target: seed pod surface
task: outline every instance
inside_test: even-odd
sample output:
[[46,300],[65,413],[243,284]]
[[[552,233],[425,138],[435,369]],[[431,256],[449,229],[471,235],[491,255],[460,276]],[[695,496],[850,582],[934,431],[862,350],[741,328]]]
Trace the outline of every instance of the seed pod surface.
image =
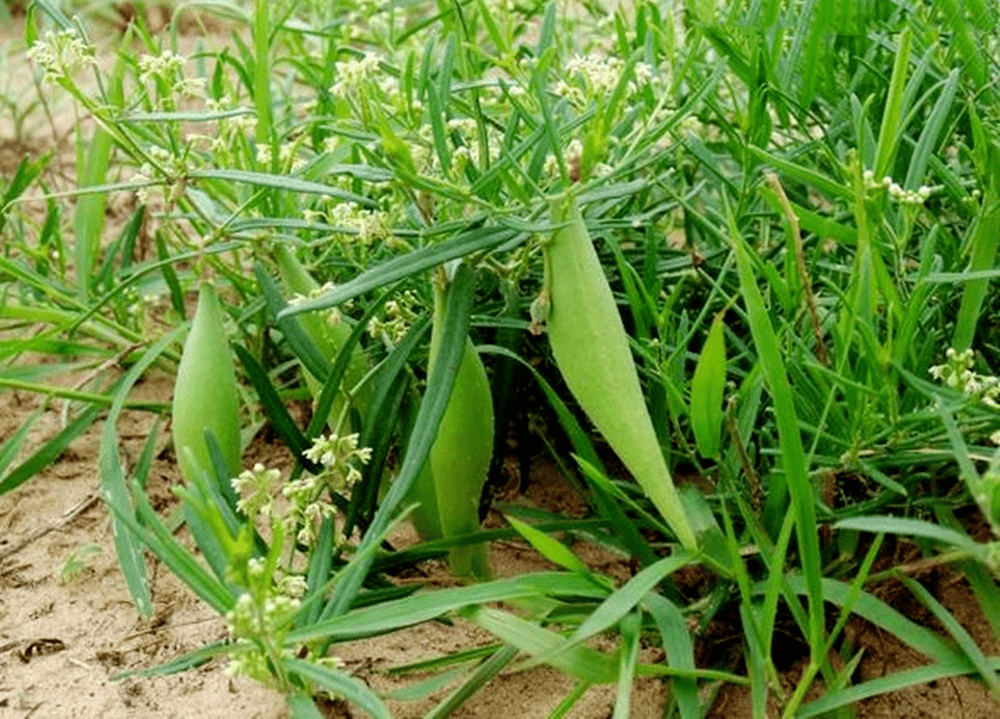
[[588,416],[618,455],[687,549],[695,551],[697,543],[677,494],[657,439],[645,402],[623,324],[610,288],[574,197],[568,195],[553,201],[552,223],[565,223],[545,246],[547,279],[551,295],[547,326],[554,357],[566,384]]
[[[345,322],[330,324],[321,313],[307,312],[296,316],[302,328],[323,354],[332,364],[352,332],[352,327]],[[283,280],[292,292],[306,296],[319,288],[319,284],[302,265],[291,250],[281,243],[273,251]],[[369,369],[367,358],[359,346],[355,344],[342,381],[342,390],[338,395],[331,409],[329,420],[334,423],[338,420],[347,397],[345,390],[352,389],[364,378]],[[305,369],[305,380],[310,391],[316,399],[322,390],[322,383]],[[355,405],[364,415],[370,391],[366,385],[353,399]]]
[[[421,503],[412,518],[414,526],[423,539],[447,538],[476,532],[480,529],[479,504],[492,456],[494,432],[494,419],[491,390],[484,366],[470,339],[466,338],[461,363],[457,372],[450,397],[425,465],[410,491],[409,501]],[[481,543],[456,547],[450,551],[449,562],[452,572],[459,576],[473,575],[486,579],[490,574],[487,546]],[[438,353],[440,338],[437,333],[443,311],[442,293],[435,291],[435,323],[432,334],[429,366],[433,366]]]
[[215,477],[204,435],[206,429],[212,433],[221,449],[231,476],[239,474],[241,464],[239,422],[239,406],[234,365],[230,348],[226,338],[222,311],[213,286],[203,281],[199,288],[199,300],[178,368],[174,391],[172,417],[172,431],[175,448],[182,475],[187,481],[204,474]]

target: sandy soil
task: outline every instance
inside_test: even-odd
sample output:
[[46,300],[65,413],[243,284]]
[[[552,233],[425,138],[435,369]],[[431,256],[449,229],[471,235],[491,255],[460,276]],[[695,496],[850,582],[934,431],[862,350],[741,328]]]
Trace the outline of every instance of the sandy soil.
[[[48,718],[235,717],[268,719],[288,716],[282,697],[250,682],[230,679],[221,660],[179,676],[112,681],[119,672],[154,666],[225,635],[224,625],[154,561],[150,563],[155,616],[140,622],[115,563],[107,511],[98,498],[97,454],[101,428],[100,422],[70,446],[56,463],[14,492],[0,498],[0,716]],[[399,634],[337,647],[348,668],[378,690],[390,691],[418,678],[392,679],[383,672],[387,668],[490,642],[489,634],[458,621],[453,627],[434,622]],[[1000,716],[1000,706],[974,679],[962,678],[916,687],[867,701],[857,711],[862,719],[993,718]],[[574,683],[554,670],[543,668],[529,672],[502,674],[454,716],[539,718],[547,716]],[[34,155],[52,147],[72,153],[65,128],[50,128],[36,107],[33,121],[21,125],[0,113],[0,175],[9,173],[26,153]],[[849,627],[856,645],[867,651],[854,680],[861,681],[922,664],[923,660],[893,637],[858,620]],[[987,652],[997,654],[1000,647],[963,580],[945,572],[924,579]],[[572,492],[551,469],[539,463],[523,500],[545,506],[576,501]],[[40,406],[40,398],[25,393],[0,391],[0,443],[7,438]],[[498,543],[491,549],[491,562],[500,576],[542,568],[545,563],[519,543]],[[133,464],[155,421],[149,413],[125,412],[118,427],[125,464]],[[639,719],[662,716],[664,686],[646,679],[634,687],[633,716]],[[571,715],[577,719],[604,719],[613,713],[614,687],[594,687]],[[711,719],[750,717],[748,692],[723,686],[709,715]],[[178,477],[172,454],[166,449],[158,455],[151,474],[151,491],[164,502]],[[61,429],[63,403],[53,402],[32,430],[24,456]],[[0,91],[20,88],[22,103],[31,100],[22,56],[0,68]],[[738,624],[720,624],[698,650],[707,657],[740,642]],[[136,397],[166,401],[170,395],[170,379],[154,376],[136,385]],[[395,717],[419,717],[448,691],[446,687],[422,702],[390,704]],[[276,457],[282,450],[259,441],[250,448],[254,462]],[[628,568],[605,556],[593,558],[612,576],[628,576]],[[0,46],[17,47],[21,28],[0,28]],[[934,625],[923,609],[903,603],[902,609],[921,622]],[[444,579],[443,568],[430,562],[425,569],[428,580]],[[784,676],[791,686],[802,669],[794,660]],[[158,447],[168,447],[165,424]],[[64,167],[72,167],[71,153],[63,159]],[[647,650],[646,660],[656,659],[655,650]]]

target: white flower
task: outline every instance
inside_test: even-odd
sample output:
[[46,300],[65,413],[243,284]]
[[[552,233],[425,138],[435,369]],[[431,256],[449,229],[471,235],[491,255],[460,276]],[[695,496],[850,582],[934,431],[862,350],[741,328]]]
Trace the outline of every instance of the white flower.
[[339,97],[351,95],[360,91],[369,79],[377,76],[379,68],[379,61],[378,56],[372,53],[367,53],[362,58],[335,62],[335,68],[339,79],[330,89],[331,94]]
[[27,57],[40,65],[45,71],[44,82],[53,83],[66,78],[84,67],[95,63],[94,46],[87,44],[74,30],[64,30],[57,33],[49,31],[28,50]]

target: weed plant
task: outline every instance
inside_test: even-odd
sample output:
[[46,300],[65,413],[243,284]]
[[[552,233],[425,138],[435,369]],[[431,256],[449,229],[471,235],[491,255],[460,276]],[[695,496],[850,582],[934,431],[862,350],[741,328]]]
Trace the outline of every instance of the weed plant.
[[[550,664],[578,681],[551,716],[565,716],[592,683],[618,685],[614,717],[629,717],[632,680],[658,676],[667,694],[665,716],[702,717],[722,683],[748,685],[755,718],[775,699],[784,717],[851,716],[858,700],[917,684],[969,673],[998,691],[998,658],[986,656],[951,614],[900,565],[872,574],[886,533],[911,538],[926,557],[964,574],[986,617],[999,629],[997,526],[1000,516],[996,301],[989,295],[1000,231],[996,8],[984,2],[747,2],[523,3],[507,0],[395,3],[254,2],[211,7],[231,33],[210,37],[182,56],[176,18],[211,11],[180,8],[168,32],[153,38],[139,21],[102,51],[87,38],[87,17],[71,20],[49,0],[30,6],[26,43],[47,93],[67,92],[97,129],[78,136],[77,189],[49,194],[43,222],[25,212],[19,198],[44,180],[46,159],[27,159],[5,183],[0,207],[3,355],[0,385],[64,399],[70,408],[63,431],[24,462],[13,464],[32,422],[0,446],[0,493],[17,489],[102,416],[101,487],[115,526],[117,554],[140,613],[151,611],[143,552],[148,549],[229,622],[232,637],[146,673],[178,671],[227,653],[234,669],[285,691],[294,716],[317,716],[313,697],[340,695],[374,716],[389,716],[383,699],[337,664],[336,644],[458,615],[494,634],[497,644],[406,668],[441,672],[407,692],[417,698],[462,678],[429,715],[445,717],[506,668]],[[490,371],[496,418],[518,415],[512,376],[536,381],[557,424],[546,437],[563,472],[578,479],[592,510],[581,520],[504,505],[509,528],[441,538],[394,552],[385,541],[431,451],[469,335]],[[232,478],[211,433],[204,438],[214,461],[177,490],[182,508],[172,523],[152,510],[144,492],[155,436],[130,474],[119,459],[116,419],[125,407],[164,413],[167,407],[128,399],[132,386],[150,366],[176,367],[193,291],[203,279],[215,283],[241,369],[244,443],[269,421],[299,461],[290,478],[261,465]],[[682,487],[664,508],[612,465],[590,426],[607,386],[576,381],[538,338],[553,312],[543,259],[569,223],[549,208],[568,197],[582,209],[578,231],[591,238],[626,329],[647,412],[667,468],[701,476],[709,490]],[[445,589],[416,590],[391,581],[400,570],[454,548],[520,535],[559,569]],[[917,668],[858,683],[860,652],[842,634],[852,615],[888,631],[929,661]],[[695,666],[694,647],[729,609],[741,619],[744,653],[731,665]],[[806,661],[800,682],[787,691],[774,661],[778,613],[788,613],[802,638]],[[635,575],[623,585],[585,565],[564,542],[583,537],[635,561]],[[897,577],[947,630],[943,637],[897,612],[869,589]],[[133,193],[136,209],[120,231],[107,238],[104,202],[109,193]],[[436,317],[434,367],[427,367],[433,271],[443,264],[452,278]],[[279,253],[288,252],[316,281],[307,297],[279,281]],[[309,316],[348,326],[334,354],[324,353]],[[309,395],[315,406],[309,426],[296,425],[285,404]],[[617,650],[599,653],[587,641],[612,630]],[[577,344],[582,356],[609,339],[597,329]],[[663,646],[663,662],[640,661],[643,641]],[[87,372],[87,384],[67,389],[53,374]],[[358,350],[371,370],[345,383]],[[979,532],[956,519],[971,506],[982,520]],[[695,591],[676,577],[693,568],[704,578]],[[50,354],[58,363],[18,362],[27,352]],[[182,521],[202,557],[174,535]]]

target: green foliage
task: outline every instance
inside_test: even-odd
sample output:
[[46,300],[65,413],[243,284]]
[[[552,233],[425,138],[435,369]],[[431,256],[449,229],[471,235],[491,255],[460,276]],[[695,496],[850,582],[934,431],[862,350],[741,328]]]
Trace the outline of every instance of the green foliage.
[[[286,693],[294,716],[314,716],[313,695],[340,694],[373,716],[387,716],[382,698],[336,664],[335,644],[461,614],[497,637],[496,645],[439,659],[405,696],[419,697],[461,678],[430,716],[446,716],[508,666],[549,663],[578,681],[553,714],[566,715],[593,682],[617,685],[615,716],[627,716],[632,679],[652,675],[669,684],[669,714],[695,719],[709,681],[748,686],[755,719],[776,699],[784,716],[849,716],[854,701],[944,677],[974,674],[996,691],[997,659],[984,653],[924,586],[906,584],[954,641],[919,626],[878,599],[872,587],[898,570],[872,572],[885,533],[911,538],[925,555],[964,573],[987,616],[997,617],[995,542],[975,539],[955,517],[977,511],[995,534],[1000,518],[1000,435],[996,277],[1000,106],[991,79],[996,11],[985,2],[688,2],[670,9],[644,0],[611,12],[598,4],[398,4],[286,2],[207,6],[235,31],[190,59],[176,54],[177,25],[155,38],[139,21],[116,46],[115,63],[95,63],[96,45],[54,3],[40,0],[26,31],[39,87],[97,123],[93,135],[77,130],[77,188],[57,193],[47,158],[24,162],[0,183],[0,385],[67,401],[67,422],[57,435],[17,464],[33,419],[0,445],[0,493],[18,489],[107,411],[99,461],[120,563],[139,611],[149,612],[146,548],[229,622],[232,643],[208,647],[160,668],[176,672],[226,652],[237,669]],[[117,419],[125,407],[167,414],[167,405],[128,399],[133,385],[153,366],[177,371],[179,391],[190,381],[180,343],[189,293],[209,276],[219,296],[212,327],[198,343],[217,373],[190,391],[194,406],[227,386],[214,418],[186,425],[180,406],[172,409],[179,460],[196,455],[177,496],[198,555],[178,541],[144,495],[148,459],[128,474],[118,455]],[[554,416],[542,438],[560,470],[574,478],[591,505],[587,517],[571,519],[509,506],[510,528],[483,531],[475,511],[492,443],[495,417]],[[447,552],[456,571],[485,566],[486,541],[517,536],[564,570],[440,590],[395,586],[394,572]],[[874,623],[929,659],[929,665],[854,684],[860,655],[841,634],[852,615]],[[711,622],[738,616],[745,652],[739,662],[696,668],[694,648]],[[290,476],[242,464],[238,451],[268,422],[296,458]],[[384,541],[416,495],[437,510],[431,539],[391,552]],[[780,617],[788,616],[807,647],[802,680],[788,692],[774,659]],[[635,575],[621,583],[586,565],[570,540],[586,540],[636,559]],[[107,194],[133,192],[139,204],[116,236],[103,242]],[[665,648],[665,662],[645,664],[638,649],[647,640]],[[615,652],[598,652],[587,641],[607,631],[619,637]],[[288,403],[305,399],[315,415],[300,427]],[[458,267],[446,290],[427,281],[444,266]],[[45,196],[44,216],[27,211],[31,189]],[[698,475],[700,491],[672,484],[682,474]],[[676,577],[695,571],[707,578],[694,589]],[[517,372],[540,391],[515,394]],[[70,373],[87,373],[89,386],[68,388]],[[806,700],[813,678],[823,679],[824,695]],[[470,461],[449,460],[464,440]],[[243,374],[227,356],[233,342]]]

